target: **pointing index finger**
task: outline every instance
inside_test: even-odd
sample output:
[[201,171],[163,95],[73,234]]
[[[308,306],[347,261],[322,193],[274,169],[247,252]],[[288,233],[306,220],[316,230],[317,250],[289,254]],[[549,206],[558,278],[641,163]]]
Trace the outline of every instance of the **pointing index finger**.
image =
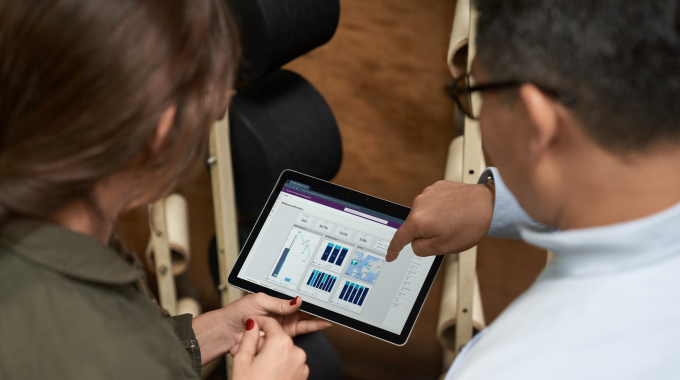
[[396,260],[401,250],[407,245],[420,237],[416,225],[409,216],[396,232],[388,247],[386,259],[388,263]]

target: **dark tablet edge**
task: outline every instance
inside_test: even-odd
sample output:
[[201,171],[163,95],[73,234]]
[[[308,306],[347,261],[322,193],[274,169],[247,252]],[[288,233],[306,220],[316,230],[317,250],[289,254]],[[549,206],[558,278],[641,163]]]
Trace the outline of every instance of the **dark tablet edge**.
[[[405,220],[411,210],[407,207],[367,194],[300,173],[290,170],[285,170],[281,174],[241,251],[249,253],[266,220],[262,215],[268,215],[276,198],[271,196],[281,191],[286,179],[297,180],[313,187],[320,186],[326,190],[332,189],[328,195]],[[308,302],[303,302],[300,310],[318,317],[398,346],[403,346],[409,339],[416,321],[428,296],[445,256],[436,256],[402,330],[401,334],[394,333]],[[247,254],[239,256],[228,277],[228,285],[253,293],[261,292],[282,299],[293,299],[288,295],[271,288],[237,277],[247,258]],[[386,206],[385,211],[376,207],[376,200]],[[363,199],[369,197],[369,202]],[[415,305],[419,305],[416,309]]]

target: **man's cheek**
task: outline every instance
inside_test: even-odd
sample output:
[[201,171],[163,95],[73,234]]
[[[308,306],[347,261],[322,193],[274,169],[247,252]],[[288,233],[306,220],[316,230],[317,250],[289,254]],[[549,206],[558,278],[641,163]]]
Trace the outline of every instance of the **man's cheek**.
[[498,130],[499,125],[493,119],[487,118],[482,118],[480,121],[480,127],[483,145],[484,149],[490,157],[495,165],[497,161],[503,159],[503,152],[502,133]]

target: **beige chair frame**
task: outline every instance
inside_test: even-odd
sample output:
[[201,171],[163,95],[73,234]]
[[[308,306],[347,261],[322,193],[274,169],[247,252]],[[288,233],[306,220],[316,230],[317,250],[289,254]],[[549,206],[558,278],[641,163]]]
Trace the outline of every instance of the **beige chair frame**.
[[[448,256],[445,263],[445,277],[437,331],[438,338],[444,350],[443,366],[445,371],[467,343],[471,340],[474,328],[480,330],[485,327],[485,323],[478,281],[476,275],[477,246],[464,252]],[[476,183],[485,166],[482,148],[480,128],[477,122],[459,115],[453,122],[462,125],[464,132],[450,143],[446,168],[445,179],[472,184]],[[469,0],[457,0],[447,60],[452,76],[457,77],[469,71],[476,50],[475,41],[477,13]]]
[[[245,293],[241,290],[228,285],[228,276],[238,257],[239,251],[238,234],[231,155],[228,114],[223,119],[215,123],[211,130],[208,163],[210,167],[218,254],[219,278],[219,290],[222,307],[241,298]],[[165,198],[149,206],[149,214],[151,230],[151,242],[154,252],[154,258],[158,284],[159,302],[172,316],[177,314],[177,299],[174,279],[171,268],[171,254],[167,234]],[[227,373],[231,372],[232,363],[231,356],[227,354]]]

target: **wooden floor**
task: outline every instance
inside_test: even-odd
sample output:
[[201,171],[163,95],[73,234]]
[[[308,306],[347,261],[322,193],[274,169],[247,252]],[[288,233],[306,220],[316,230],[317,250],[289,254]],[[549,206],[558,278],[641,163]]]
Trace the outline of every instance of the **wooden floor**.
[[[443,177],[448,144],[455,135],[452,125],[453,105],[444,94],[444,85],[452,79],[445,64],[455,0],[342,0],[340,25],[334,38],[326,45],[298,59],[286,67],[306,77],[325,96],[338,121],[344,145],[343,165],[334,182],[392,201],[410,206],[412,200],[422,189]],[[408,343],[402,347],[397,347],[342,327],[331,327],[326,334],[340,354],[346,379],[436,379],[442,372],[441,351],[435,337],[441,282],[439,277],[429,296]],[[487,322],[493,321],[511,301],[530,285],[545,264],[545,253],[521,242],[487,238],[481,243],[478,258],[478,272]],[[209,239],[214,235],[210,182],[205,166],[199,165],[193,175],[183,181],[180,190],[189,199],[192,247],[194,254],[188,277],[193,291],[207,310],[219,307],[219,300],[208,271],[206,255]],[[143,251],[148,235],[145,209],[124,215],[117,231],[139,252]]]

